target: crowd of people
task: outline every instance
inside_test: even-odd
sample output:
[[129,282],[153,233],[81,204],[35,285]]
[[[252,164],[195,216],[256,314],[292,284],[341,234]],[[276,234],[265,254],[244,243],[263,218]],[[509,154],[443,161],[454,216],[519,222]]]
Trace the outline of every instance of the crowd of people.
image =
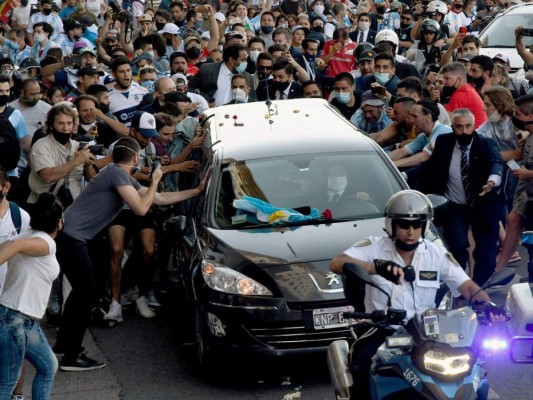
[[[31,257],[48,257],[56,251],[49,238],[56,239],[61,276],[56,280],[50,263],[51,294],[45,307],[48,321],[61,317],[55,353],[64,355],[58,367],[67,371],[83,371],[105,366],[83,353],[82,341],[94,307],[105,297],[112,299],[103,319],[110,327],[123,322],[122,308],[133,304],[140,315],[151,319],[160,305],[152,289],[155,267],[165,262],[162,223],[179,210],[173,204],[200,194],[207,178],[198,179],[203,145],[209,125],[201,123],[208,108],[259,101],[323,97],[351,123],[381,145],[414,189],[443,195],[450,201],[443,234],[454,256],[479,285],[493,272],[519,259],[516,248],[521,230],[528,226],[529,196],[533,199],[531,150],[533,126],[533,57],[524,44],[521,26],[516,29],[516,48],[524,63],[525,78],[512,78],[510,61],[504,54],[482,55],[478,35],[495,16],[522,0],[360,0],[260,0],[219,2],[163,1],[156,7],[146,1],[44,0],[33,6],[26,0],[11,0],[0,17],[0,155],[0,242],[10,242],[19,235],[30,235],[17,251]],[[42,318],[45,309],[11,302],[10,282],[20,279],[19,261],[0,267],[0,316],[18,315],[20,323]],[[20,376],[20,365],[0,367],[0,391],[20,397],[20,381],[15,389],[13,376]],[[39,216],[44,203],[58,211],[54,198],[66,209],[64,219],[55,214]],[[49,398],[47,382],[38,385],[34,399]],[[124,268],[124,255],[131,239],[135,242]],[[1,262],[14,256],[0,247]],[[39,252],[25,251],[27,243],[36,243]],[[57,368],[50,363],[46,378]],[[109,248],[108,253],[92,249]]]

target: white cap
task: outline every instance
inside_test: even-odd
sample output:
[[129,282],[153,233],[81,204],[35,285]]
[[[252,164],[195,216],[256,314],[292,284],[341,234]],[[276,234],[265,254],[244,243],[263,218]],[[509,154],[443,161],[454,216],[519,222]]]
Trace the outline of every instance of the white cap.
[[226,18],[225,17],[223,13],[219,12],[216,12],[214,16],[216,20],[223,22],[224,22]]
[[155,119],[153,115],[147,112],[137,111],[134,115],[131,122],[131,127],[140,131],[142,135],[146,138],[156,137],[159,135],[156,129],[156,123]]
[[158,31],[159,34],[162,34],[166,33],[174,35],[178,35],[179,34],[179,30],[178,26],[172,23],[167,23],[162,30]]
[[208,31],[204,31],[201,35],[201,39],[204,39],[209,40],[210,38],[210,32]]
[[186,76],[185,75],[180,73],[177,73],[173,75],[172,74],[171,78],[176,84],[178,87],[177,82],[179,80],[183,80],[185,84],[188,84],[188,80]]

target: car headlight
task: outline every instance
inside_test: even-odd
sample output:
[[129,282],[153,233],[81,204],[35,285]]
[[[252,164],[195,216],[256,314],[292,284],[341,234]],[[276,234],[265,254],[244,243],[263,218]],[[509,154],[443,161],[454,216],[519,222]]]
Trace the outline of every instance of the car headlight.
[[202,273],[205,281],[210,288],[221,292],[249,296],[271,296],[273,295],[271,291],[263,285],[252,279],[234,270],[210,261],[202,261]]
[[471,365],[470,363],[471,357],[467,354],[463,354],[450,356],[439,350],[428,350],[423,357],[424,366],[426,370],[445,376],[450,377],[466,373],[470,370]]

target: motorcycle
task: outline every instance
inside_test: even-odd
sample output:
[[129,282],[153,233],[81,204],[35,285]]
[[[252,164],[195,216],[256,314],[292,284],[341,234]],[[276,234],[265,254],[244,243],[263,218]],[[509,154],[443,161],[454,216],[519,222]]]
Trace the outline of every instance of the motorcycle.
[[[352,332],[354,327],[364,326],[382,328],[398,326],[395,333],[387,338],[374,355],[370,369],[370,391],[372,400],[383,399],[480,399],[488,399],[489,385],[483,365],[478,356],[482,349],[506,347],[502,340],[488,338],[479,327],[489,323],[479,303],[453,310],[429,309],[405,322],[407,311],[391,308],[391,298],[386,292],[374,283],[366,271],[354,264],[345,264],[343,270],[347,281],[360,280],[386,294],[388,298],[388,308],[384,310],[377,310],[370,313],[356,312],[345,312],[342,318],[351,319]],[[347,340],[339,340],[330,344],[327,355],[328,365],[337,400],[350,400],[350,387],[353,383],[349,360],[350,346]],[[495,273],[479,290],[480,291],[492,286],[508,284],[513,279],[515,272],[509,268]],[[414,281],[414,273],[409,280]]]

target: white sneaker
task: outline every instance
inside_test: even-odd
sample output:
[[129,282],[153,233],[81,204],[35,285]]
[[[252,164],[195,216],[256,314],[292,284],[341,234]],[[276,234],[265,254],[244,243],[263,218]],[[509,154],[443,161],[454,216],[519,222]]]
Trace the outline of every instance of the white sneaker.
[[126,293],[122,293],[120,299],[120,303],[122,307],[129,307],[132,303],[132,301],[131,301]]
[[109,312],[103,317],[104,321],[106,321],[110,323],[121,323],[123,322],[122,311],[122,307],[114,298],[110,306]]
[[152,289],[151,291],[147,292],[146,297],[148,302],[148,306],[151,308],[156,308],[156,309],[161,307],[161,305],[155,295]]
[[147,297],[143,296],[141,296],[135,300],[136,304],[136,312],[145,318],[152,318],[156,316],[156,315],[148,306],[148,301]]

